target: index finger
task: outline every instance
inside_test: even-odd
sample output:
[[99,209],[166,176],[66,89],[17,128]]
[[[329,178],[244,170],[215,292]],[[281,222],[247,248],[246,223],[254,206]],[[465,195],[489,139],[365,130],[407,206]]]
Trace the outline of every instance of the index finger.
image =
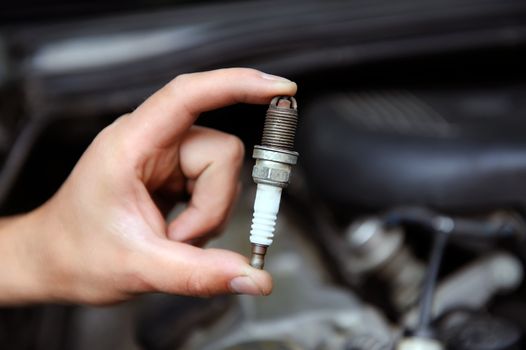
[[132,130],[138,133],[141,140],[152,142],[152,146],[165,147],[171,144],[192,125],[200,113],[237,103],[253,103],[257,104],[268,103],[275,95],[294,95],[297,89],[296,84],[284,78],[263,73],[254,69],[240,68],[230,68],[211,71],[181,75],[177,77],[149,98],[130,115],[129,122]]

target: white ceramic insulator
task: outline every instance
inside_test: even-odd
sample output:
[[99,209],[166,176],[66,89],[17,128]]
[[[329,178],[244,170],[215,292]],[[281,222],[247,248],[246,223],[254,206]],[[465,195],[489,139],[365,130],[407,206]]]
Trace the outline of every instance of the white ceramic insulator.
[[275,186],[263,184],[258,184],[254,206],[254,212],[250,234],[250,243],[268,246],[272,244],[280,202],[282,190],[282,188]]

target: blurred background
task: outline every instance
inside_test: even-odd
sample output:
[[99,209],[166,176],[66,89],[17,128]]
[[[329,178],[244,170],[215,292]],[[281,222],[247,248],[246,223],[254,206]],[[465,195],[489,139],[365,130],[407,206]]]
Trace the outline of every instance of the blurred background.
[[[2,216],[27,211],[40,205],[56,191],[94,136],[121,114],[126,113],[178,74],[225,67],[244,66],[287,77],[298,83],[299,125],[296,146],[301,158],[280,210],[276,240],[266,260],[276,282],[273,296],[262,298],[234,296],[200,299],[150,294],[120,305],[102,308],[68,305],[47,305],[0,309],[0,349],[390,349],[404,337],[433,338],[441,349],[523,349],[526,326],[526,296],[522,273],[526,256],[524,215],[526,203],[526,3],[522,0],[382,0],[120,1],[3,1],[0,5],[0,209]],[[260,141],[266,106],[239,105],[204,114],[197,123],[235,134],[245,142],[247,157],[242,179],[245,185],[235,213],[222,238],[211,244],[248,254],[248,236],[254,192],[251,176],[251,148]]]

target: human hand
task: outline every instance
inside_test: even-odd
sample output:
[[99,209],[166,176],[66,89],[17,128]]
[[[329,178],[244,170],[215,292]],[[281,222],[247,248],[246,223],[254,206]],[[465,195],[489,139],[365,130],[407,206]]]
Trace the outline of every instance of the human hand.
[[[200,248],[187,243],[205,238],[225,222],[238,188],[238,174],[244,154],[242,142],[236,137],[217,131],[192,125],[200,113],[235,103],[267,103],[275,95],[294,95],[297,86],[290,81],[253,70],[237,68],[183,75],[179,76],[149,98],[133,112],[120,118],[101,132],[86,151],[59,191],[43,206],[4,225],[19,233],[11,239],[13,250],[5,253],[17,262],[6,273],[19,279],[16,283],[0,282],[0,302],[64,301],[97,304],[117,302],[139,293],[157,291],[182,295],[206,296],[225,293],[270,294],[272,287],[271,278],[267,272],[251,268],[243,256],[226,250]],[[171,222],[167,224],[155,198],[159,195],[177,197],[186,191],[192,195],[186,210]],[[8,236],[8,232],[0,236],[0,243],[5,248]]]

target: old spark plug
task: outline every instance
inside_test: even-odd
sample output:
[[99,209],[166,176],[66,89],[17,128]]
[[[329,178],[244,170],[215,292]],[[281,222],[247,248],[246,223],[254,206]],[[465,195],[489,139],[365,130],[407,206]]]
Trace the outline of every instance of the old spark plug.
[[257,186],[253,217],[250,234],[250,240],[252,247],[251,266],[263,270],[265,255],[268,247],[272,244],[282,191],[288,185],[292,167],[297,161],[298,153],[293,150],[298,113],[296,100],[292,97],[283,96],[273,98],[268,108],[265,121],[261,146],[254,146],[253,157],[256,161],[252,174],[253,179]]

